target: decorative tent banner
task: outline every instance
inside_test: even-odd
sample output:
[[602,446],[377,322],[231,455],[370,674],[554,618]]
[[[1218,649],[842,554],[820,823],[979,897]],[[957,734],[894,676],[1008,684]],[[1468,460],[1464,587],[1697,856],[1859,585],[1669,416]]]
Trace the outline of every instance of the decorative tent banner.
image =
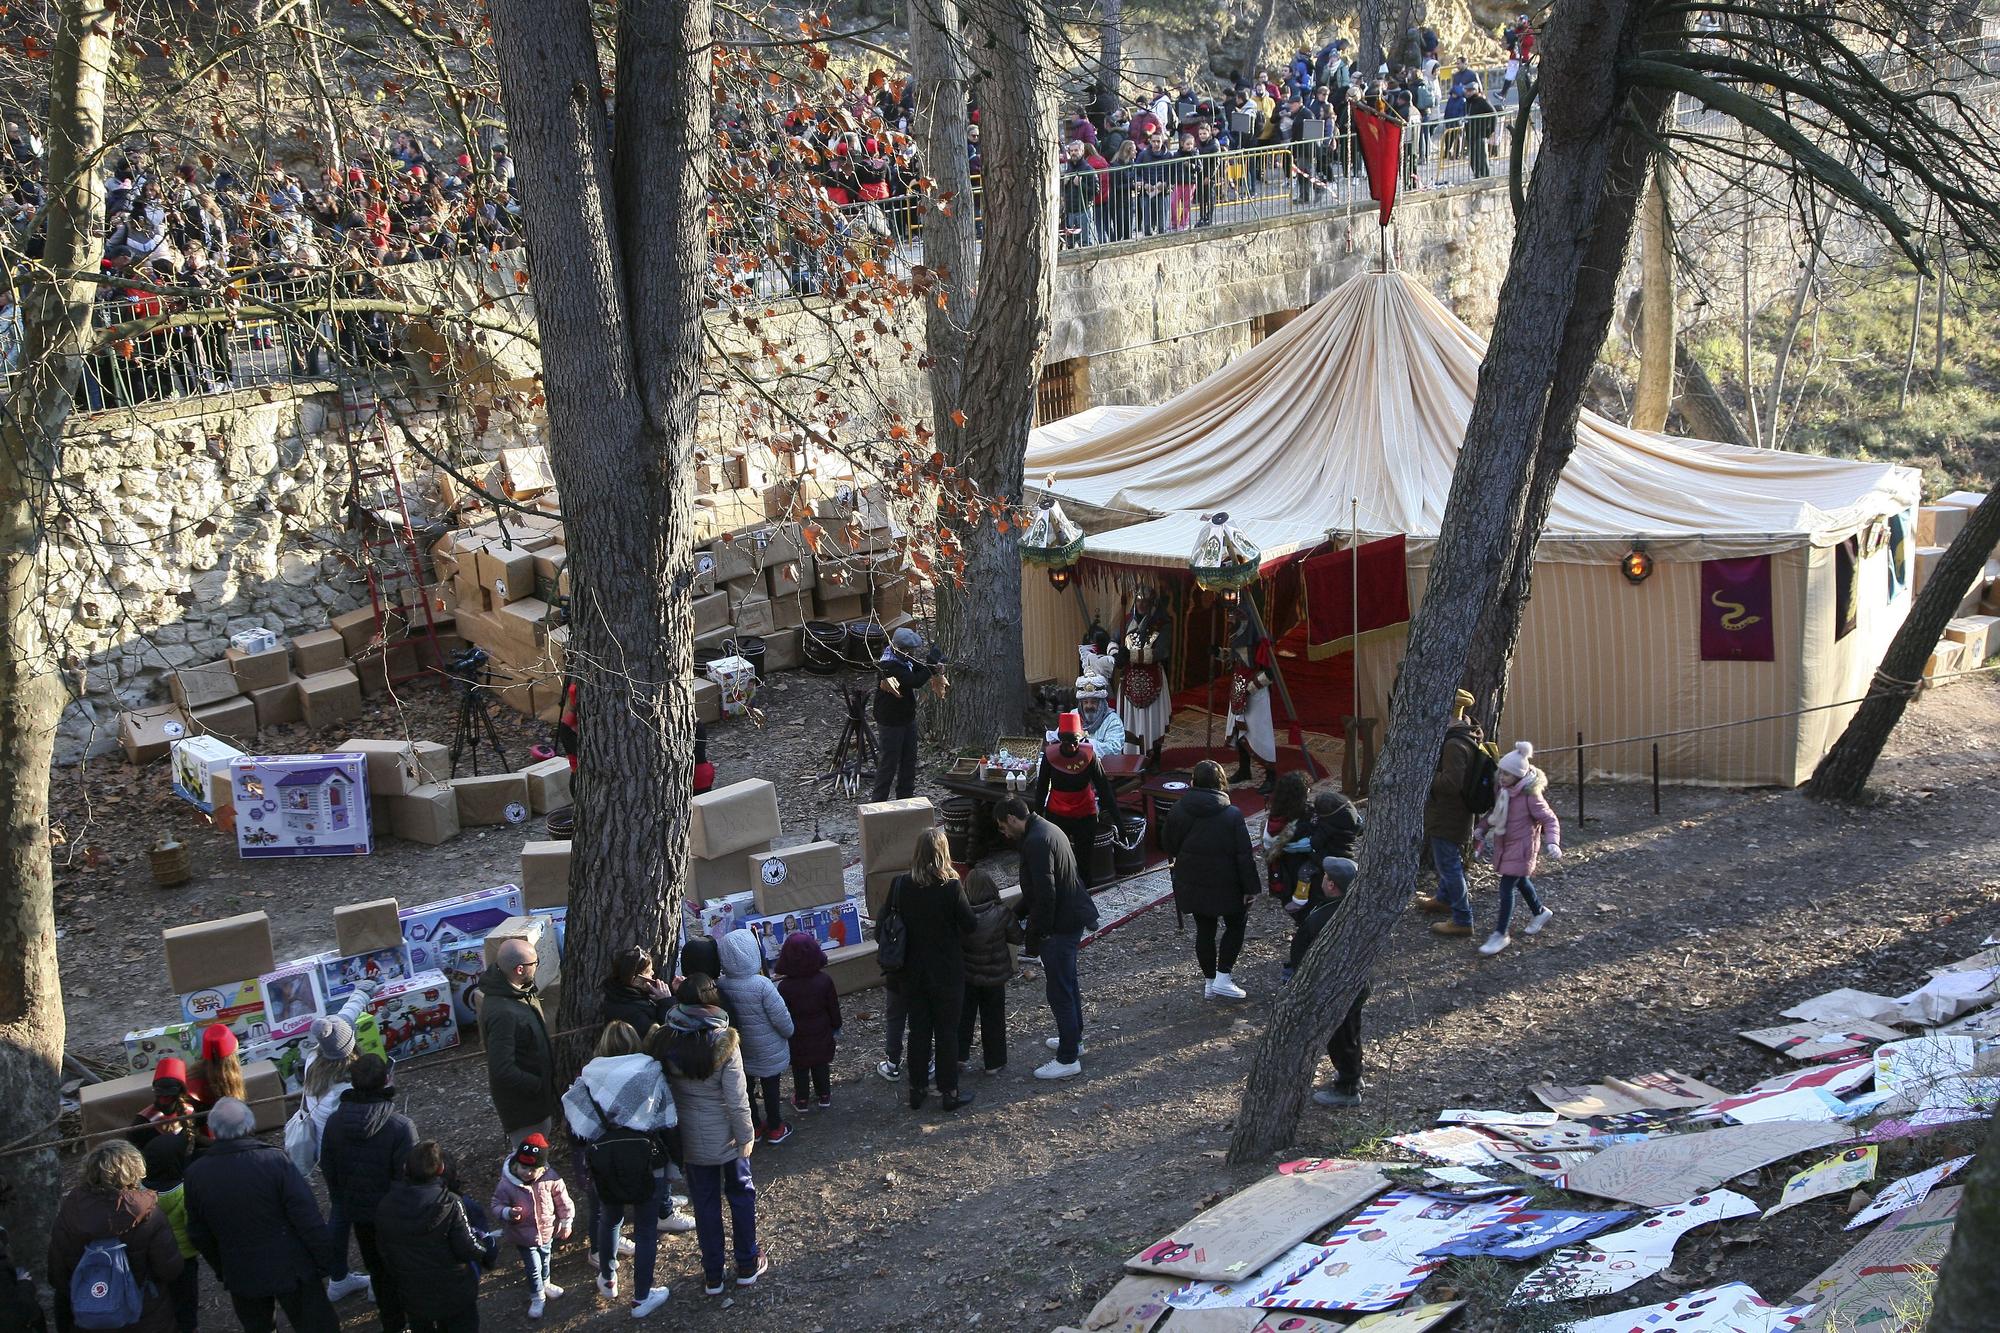
[[1400,122],[1372,110],[1359,102],[1352,105],[1354,130],[1359,143],[1372,198],[1380,204],[1379,224],[1385,227],[1389,225],[1399,182],[1400,148],[1403,130]]
[[1887,566],[1888,588],[1888,601],[1892,603],[1902,594],[1909,580],[1910,550],[1908,537],[1909,526],[1903,513],[1888,515],[1887,524],[1888,561]]
[[1759,555],[1746,558],[1702,561],[1700,649],[1702,661],[1774,661],[1775,644],[1770,556]]
[[1839,642],[1858,627],[1858,604],[1857,569],[1860,558],[1860,544],[1858,538],[1850,537],[1835,546],[1835,640]]
[[1321,660],[1351,649],[1357,629],[1362,639],[1406,625],[1410,617],[1406,567],[1406,538],[1401,534],[1362,544],[1357,550],[1339,550],[1308,557],[1301,564],[1307,615],[1307,649],[1310,660]]

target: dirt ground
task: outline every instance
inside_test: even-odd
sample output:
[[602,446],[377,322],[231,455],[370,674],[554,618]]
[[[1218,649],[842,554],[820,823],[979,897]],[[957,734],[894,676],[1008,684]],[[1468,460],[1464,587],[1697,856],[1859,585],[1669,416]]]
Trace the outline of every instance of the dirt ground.
[[[2000,684],[1980,678],[1923,696],[1902,724],[1876,777],[1882,799],[1868,809],[1826,809],[1786,792],[1669,788],[1657,817],[1647,787],[1591,786],[1588,824],[1565,827],[1566,860],[1539,882],[1557,918],[1547,932],[1488,960],[1407,914],[1368,1008],[1365,1105],[1357,1111],[1306,1110],[1294,1154],[1395,1158],[1382,1137],[1428,1126],[1442,1107],[1533,1108],[1525,1087],[1543,1079],[1572,1083],[1669,1067],[1733,1090],[1786,1067],[1782,1059],[1733,1035],[1839,985],[1898,995],[2000,928]],[[1256,910],[1239,976],[1252,998],[1233,1007],[1202,1000],[1190,942],[1158,907],[1085,950],[1086,1077],[1043,1085],[1029,1076],[1050,1026],[1033,970],[1009,986],[1009,1067],[998,1078],[969,1077],[979,1101],[955,1116],[907,1110],[902,1089],[879,1080],[880,992],[849,996],[831,1109],[800,1115],[794,1138],[756,1154],[761,1234],[774,1268],[758,1288],[704,1299],[693,1237],[663,1237],[657,1273],[676,1290],[663,1315],[679,1328],[741,1327],[744,1313],[797,1329],[1047,1329],[1077,1323],[1118,1276],[1120,1260],[1262,1171],[1221,1161],[1253,1042],[1274,996],[1289,923],[1274,903]],[[143,852],[159,833],[192,829],[160,766],[135,771],[118,762],[58,778],[58,814],[72,854],[57,889],[73,1053],[109,1061],[124,1030],[167,1017],[159,926],[257,908],[270,913],[281,957],[323,946],[333,906],[394,891],[412,902],[511,880],[523,830],[472,830],[440,849],[387,841],[366,861],[241,862],[219,834],[197,835],[193,884],[154,889]],[[1684,1240],[1670,1272],[1612,1298],[1561,1306],[1565,1318],[1648,1304],[1714,1281],[1743,1280],[1776,1302],[1852,1246],[1838,1200],[1826,1200]],[[712,729],[711,751],[725,779],[759,774],[779,784],[787,834],[852,838],[852,805],[813,786],[843,716],[835,683],[790,673],[772,696],[765,730],[736,722]],[[473,1190],[490,1188],[502,1148],[477,1061],[408,1066],[397,1078],[420,1130],[456,1148]],[[1452,1288],[1474,1302],[1453,1327],[1471,1331],[1549,1328],[1549,1321],[1496,1310],[1518,1274],[1453,1260],[1418,1296]],[[594,1296],[579,1240],[559,1253],[557,1278],[568,1287],[542,1326],[607,1328],[627,1315]],[[483,1289],[485,1327],[527,1329],[524,1280],[511,1255]],[[1883,1182],[1971,1147],[1965,1129],[1883,1147]],[[436,698],[418,697],[402,711],[413,735],[448,741],[452,716]],[[1767,1205],[1794,1161],[1743,1187]],[[347,734],[397,735],[396,715],[385,709]],[[346,1328],[373,1327],[369,1306],[343,1304]],[[1475,885],[1476,907],[1491,920],[1491,877]],[[1558,789],[1557,811],[1572,820],[1574,797]],[[228,1324],[206,1275],[214,1323]],[[303,735],[269,748],[304,749]]]

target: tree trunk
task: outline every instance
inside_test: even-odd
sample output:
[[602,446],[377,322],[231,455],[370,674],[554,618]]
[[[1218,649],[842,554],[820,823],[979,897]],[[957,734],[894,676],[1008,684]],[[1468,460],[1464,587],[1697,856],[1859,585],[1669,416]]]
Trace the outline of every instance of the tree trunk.
[[927,367],[936,447],[948,457],[962,457],[962,434],[951,415],[961,408],[967,338],[966,321],[974,309],[975,253],[975,205],[967,151],[968,114],[963,37],[956,0],[929,0],[913,12],[910,45],[921,153],[934,189],[925,197],[922,224],[923,263],[938,278],[945,301],[941,305],[933,292],[925,304]]
[[1775,354],[1763,417],[1768,438],[1765,442],[1771,448],[1782,448],[1785,387],[1799,332],[1805,319],[1824,249],[1825,225],[1815,215],[1809,217],[1808,224],[1813,230],[1813,238],[1806,262],[1794,290],[1787,325]]
[[1357,0],[1355,13],[1357,26],[1356,60],[1352,70],[1356,82],[1366,81],[1372,89],[1377,82],[1379,68],[1384,59],[1381,35],[1381,12],[1383,0]]
[[617,160],[608,153],[590,6],[582,0],[492,0],[491,11],[511,148],[524,189],[541,202],[527,216],[554,473],[570,528],[571,630],[567,669],[581,687],[582,719],[564,992],[555,1027],[576,1033],[560,1043],[567,1068],[582,1059],[598,1026],[596,985],[616,951],[636,942],[666,957],[674,947],[687,858],[694,722],[691,692],[692,452],[703,358],[701,303],[707,252],[705,162],[709,132],[710,5],[705,1],[630,0],[619,10]]
[[1102,0],[1101,51],[1098,73],[1098,105],[1107,116],[1120,105],[1123,69],[1122,45],[1123,35],[1122,0]]
[[1677,324],[1676,278],[1666,172],[1656,169],[1643,198],[1640,226],[1642,269],[1639,339],[1640,369],[1630,421],[1634,429],[1651,432],[1664,432],[1673,397]]
[[1985,1333],[1993,1327],[1994,1312],[2000,1309],[2000,1112],[1990,1123],[1987,1138],[1966,1178],[1949,1249],[1940,1270],[1925,1333]]
[[1925,288],[1926,278],[1924,273],[1920,271],[1915,275],[1910,322],[1910,331],[1907,345],[1905,361],[1899,385],[1897,410],[1900,414],[1906,408],[1910,385],[1915,366],[1924,313]]
[[1423,806],[1449,712],[1483,606],[1495,595],[1522,507],[1526,475],[1547,412],[1561,344],[1547,339],[1546,330],[1567,325],[1612,166],[1610,125],[1622,99],[1612,68],[1623,36],[1637,24],[1630,0],[1601,0],[1555,11],[1544,48],[1549,68],[1562,76],[1541,81],[1545,135],[1500,298],[1495,326],[1432,562],[1428,590],[1411,626],[1404,665],[1371,789],[1370,824],[1357,887],[1348,906],[1310,950],[1257,1047],[1229,1152],[1232,1162],[1256,1162],[1291,1140],[1313,1068],[1328,1036],[1348,1011],[1415,889]]
[[[971,315],[962,396],[967,419],[954,460],[962,475],[989,496],[1015,503],[1021,495],[1025,449],[1034,414],[1037,384],[1050,331],[1055,255],[1055,128],[1052,95],[1039,76],[1048,63],[1049,19],[1040,4],[981,0],[965,9],[970,46],[979,60],[985,214],[977,295]],[[1021,570],[1016,529],[982,522],[965,533],[966,568],[960,581],[941,580],[938,591],[938,636],[951,666],[952,689],[943,709],[947,737],[953,745],[986,744],[1020,726],[1027,704],[1020,630]]]
[[1264,65],[1266,50],[1278,0],[1261,0],[1256,20],[1253,26],[1242,70],[1246,76],[1254,79],[1257,70]]
[[[0,832],[0,1101],[13,1112],[2,1147],[48,1137],[57,1118],[66,1027],[57,961],[48,804],[54,737],[64,699],[56,642],[43,586],[45,532],[61,438],[79,376],[97,288],[86,281],[38,281],[28,284],[23,299],[23,371],[0,424]],[[105,89],[117,14],[102,0],[70,0],[60,7],[50,69],[45,274],[95,273],[100,264],[104,195],[96,160],[103,131]],[[0,1216],[20,1241],[15,1253],[38,1267],[62,1185],[58,1156],[53,1150],[0,1157]]]
[[1807,795],[1822,800],[1850,801],[1859,800],[1873,767],[1920,680],[1926,662],[1986,559],[2000,540],[2000,489],[1995,490],[1972,512],[1963,530],[1944,552],[1885,653],[1869,695],[1826,756],[1820,762],[1805,789]]

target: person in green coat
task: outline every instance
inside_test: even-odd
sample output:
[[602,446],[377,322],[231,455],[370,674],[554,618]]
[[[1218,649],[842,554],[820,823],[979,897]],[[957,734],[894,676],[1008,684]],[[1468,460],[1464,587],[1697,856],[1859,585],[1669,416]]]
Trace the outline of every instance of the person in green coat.
[[533,946],[524,939],[508,939],[500,944],[494,964],[487,969],[478,986],[478,1025],[486,1053],[491,1099],[514,1149],[532,1133],[548,1134],[558,1102],[551,1041],[534,982],[538,961]]

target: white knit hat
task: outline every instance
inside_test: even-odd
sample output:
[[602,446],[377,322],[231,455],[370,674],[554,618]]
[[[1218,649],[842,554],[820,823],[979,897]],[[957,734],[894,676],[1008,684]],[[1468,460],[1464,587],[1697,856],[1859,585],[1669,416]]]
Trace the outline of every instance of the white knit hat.
[[1074,690],[1077,700],[1092,699],[1104,699],[1108,697],[1108,689],[1104,679],[1093,673],[1087,673],[1076,679]]
[[1497,765],[1499,770],[1519,778],[1525,777],[1531,765],[1530,761],[1533,754],[1533,747],[1530,742],[1520,741],[1515,744],[1514,748],[1499,759]]

